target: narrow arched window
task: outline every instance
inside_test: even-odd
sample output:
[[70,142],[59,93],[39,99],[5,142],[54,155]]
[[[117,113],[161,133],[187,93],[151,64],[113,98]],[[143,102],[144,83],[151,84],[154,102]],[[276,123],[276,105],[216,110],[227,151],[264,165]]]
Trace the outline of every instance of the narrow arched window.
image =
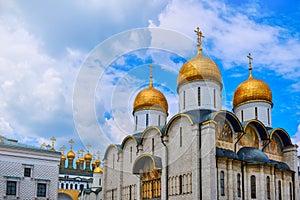
[[271,199],[270,185],[270,178],[268,175],[266,179],[267,191],[267,199]]
[[268,107],[267,111],[268,121],[268,125],[270,125],[270,109]]
[[183,192],[183,188],[182,185],[183,187],[183,182],[182,175],[180,175],[179,178],[179,194],[182,194]]
[[155,146],[154,142],[154,138],[152,138],[152,154],[154,154]]
[[201,106],[201,89],[202,88],[198,87],[198,106]]
[[158,126],[160,126],[161,120],[161,116],[159,114],[158,116]]
[[138,116],[136,116],[135,119],[135,130],[137,130],[138,120]]
[[256,196],[256,178],[253,174],[251,177],[251,198],[254,198],[255,200]]
[[73,187],[73,184],[70,184],[70,188],[72,191]]
[[132,163],[132,151],[133,151],[132,147],[130,147],[130,163]]
[[61,189],[64,189],[64,183],[61,183]]
[[282,200],[282,195],[281,186],[281,182],[279,179],[278,184],[278,192],[279,200]]
[[239,173],[237,175],[237,196],[240,197],[241,197],[241,177]]
[[182,127],[180,127],[180,136],[179,141],[180,139],[179,144],[180,142],[180,147],[182,147]]
[[113,161],[112,165],[114,166],[112,166],[114,170],[115,164],[115,154],[113,154]]
[[255,109],[255,119],[258,119],[258,110],[256,106]]
[[216,90],[214,88],[214,108],[216,108]]
[[243,123],[244,119],[244,113],[242,109],[241,114],[241,120]]
[[147,112],[146,117],[146,127],[148,127],[149,123],[149,114]]
[[185,109],[185,95],[186,97],[185,91],[183,91],[183,109]]
[[224,171],[221,171],[220,176],[220,192],[221,196],[225,196],[225,186],[224,175]]
[[75,190],[79,189],[78,188],[78,185],[76,183],[75,185]]
[[293,200],[292,189],[292,183],[290,181],[289,186],[289,190],[290,200]]
[[66,184],[66,188],[68,191],[69,187],[68,183],[66,183]]

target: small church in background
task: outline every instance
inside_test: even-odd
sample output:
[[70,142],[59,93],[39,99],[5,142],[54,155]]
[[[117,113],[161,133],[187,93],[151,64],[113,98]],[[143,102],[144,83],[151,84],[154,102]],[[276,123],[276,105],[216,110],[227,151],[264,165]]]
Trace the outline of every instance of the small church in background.
[[102,200],[102,185],[103,169],[101,168],[100,153],[101,152],[97,152],[98,155],[91,155],[90,150],[90,144],[86,145],[88,149],[86,154],[84,154],[84,149],[77,151],[77,160],[76,155],[72,147],[75,141],[69,140],[70,148],[66,156],[64,155],[65,147],[63,146],[60,150],[62,154],[60,161],[59,174],[59,181],[58,200]]
[[168,111],[168,103],[163,93],[153,86],[151,69],[149,86],[138,93],[134,101],[133,114],[135,123],[132,134],[124,138],[122,144],[111,144],[106,150],[104,157],[103,180],[103,199],[109,200],[124,199],[129,200],[164,199],[175,200],[179,199],[228,200],[270,199],[283,200],[299,200],[299,185],[297,163],[297,145],[292,144],[289,134],[282,128],[274,127],[272,123],[272,111],[273,105],[271,88],[263,81],[258,79],[259,75],[252,72],[252,58],[250,54],[247,56],[249,60],[249,77],[234,90],[233,102],[233,112],[222,109],[222,90],[223,86],[222,77],[219,68],[215,62],[202,54],[202,33],[198,27],[195,31],[198,37],[198,53],[183,65],[178,74],[177,85],[179,113],[167,121]]

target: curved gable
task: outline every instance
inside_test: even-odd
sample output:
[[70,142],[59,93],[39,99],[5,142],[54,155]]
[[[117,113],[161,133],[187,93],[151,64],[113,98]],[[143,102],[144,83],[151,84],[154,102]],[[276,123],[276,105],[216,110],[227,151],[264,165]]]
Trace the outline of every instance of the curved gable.
[[270,134],[270,139],[273,139],[274,135],[277,134],[281,140],[284,147],[289,146],[293,145],[292,144],[289,134],[283,129],[281,128],[276,128],[272,130]]
[[174,121],[178,119],[183,117],[187,118],[191,125],[195,124],[194,123],[191,117],[187,114],[179,113],[181,114],[177,114],[173,116],[167,124],[164,132],[165,133],[163,134],[168,136],[168,132],[170,131],[168,131]]
[[154,130],[158,132],[156,133],[160,136],[158,137],[162,137],[163,135],[161,131],[158,127],[154,126],[151,126],[147,128],[147,130],[146,128],[142,134],[140,143],[143,143],[143,141],[146,137],[145,138],[146,134],[147,134],[152,130]]
[[251,125],[255,127],[257,131],[257,133],[259,136],[261,140],[269,140],[269,135],[267,130],[263,123],[258,120],[251,120],[247,121],[244,125],[244,130],[246,130],[250,125],[251,127]]
[[137,140],[134,136],[130,135],[126,136],[123,140],[121,146],[122,151],[123,150],[127,142],[130,140],[134,141],[135,144],[138,145],[138,141]]
[[235,132],[242,132],[243,130],[243,129],[242,125],[238,119],[234,114],[230,112],[225,110],[222,110],[217,112],[211,113],[210,118],[212,120],[216,121],[216,122],[220,120],[221,119],[226,119],[230,124]]
[[104,159],[107,159],[108,151],[109,153],[110,149],[115,149],[117,152],[118,154],[120,151],[121,150],[119,145],[115,144],[110,144],[107,148],[104,155]]

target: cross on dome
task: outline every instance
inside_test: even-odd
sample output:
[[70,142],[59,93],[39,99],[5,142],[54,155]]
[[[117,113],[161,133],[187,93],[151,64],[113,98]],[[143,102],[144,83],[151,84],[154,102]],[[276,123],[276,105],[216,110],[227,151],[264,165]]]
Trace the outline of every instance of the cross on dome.
[[153,67],[152,62],[149,63],[150,76],[150,80],[149,87],[153,87],[153,77],[152,73],[154,66]]
[[205,37],[200,30],[200,29],[198,26],[194,31],[197,35],[197,44],[198,42],[197,46],[198,48],[198,52],[197,54],[201,56],[202,54],[202,46],[201,48],[202,42],[202,38],[206,38]]
[[250,72],[249,77],[252,77],[252,63],[253,57],[252,59],[251,54],[250,52],[247,56],[247,57],[249,60],[249,68],[248,68]]

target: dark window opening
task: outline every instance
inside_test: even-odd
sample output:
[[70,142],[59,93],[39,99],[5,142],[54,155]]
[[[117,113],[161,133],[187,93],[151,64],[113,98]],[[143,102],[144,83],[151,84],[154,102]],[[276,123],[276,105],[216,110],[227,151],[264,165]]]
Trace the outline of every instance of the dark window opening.
[[254,175],[252,175],[251,178],[251,198],[256,198],[256,179]]
[[37,197],[46,197],[46,189],[47,187],[45,183],[38,183],[37,188]]
[[16,195],[16,188],[17,182],[15,181],[7,181],[6,190],[6,195]]
[[225,196],[225,186],[224,175],[224,171],[221,171],[220,176],[220,192],[221,196]]
[[24,177],[31,177],[31,168],[24,168]]
[[240,197],[241,197],[241,178],[239,172],[237,175],[237,196]]

